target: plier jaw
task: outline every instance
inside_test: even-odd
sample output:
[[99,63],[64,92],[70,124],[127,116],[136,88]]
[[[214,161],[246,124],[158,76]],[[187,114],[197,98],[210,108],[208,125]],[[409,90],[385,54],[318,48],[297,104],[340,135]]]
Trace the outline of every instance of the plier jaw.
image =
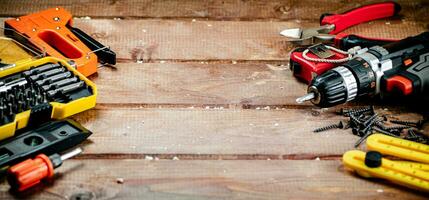
[[319,27],[307,28],[302,29],[300,28],[287,29],[281,32],[280,34],[289,38],[288,41],[292,42],[293,44],[305,46],[307,45],[311,45],[317,43],[327,43],[332,42],[336,35],[328,34],[335,29],[335,25],[331,24],[327,24]]

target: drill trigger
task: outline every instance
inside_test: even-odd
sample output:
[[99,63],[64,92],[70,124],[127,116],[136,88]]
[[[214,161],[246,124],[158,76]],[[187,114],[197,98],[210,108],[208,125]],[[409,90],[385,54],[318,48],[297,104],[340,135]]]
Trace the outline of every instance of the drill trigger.
[[402,91],[403,95],[408,95],[412,93],[413,91],[413,86],[412,82],[408,79],[402,76],[398,75],[396,75],[386,80],[386,91],[389,92],[393,92],[396,90]]

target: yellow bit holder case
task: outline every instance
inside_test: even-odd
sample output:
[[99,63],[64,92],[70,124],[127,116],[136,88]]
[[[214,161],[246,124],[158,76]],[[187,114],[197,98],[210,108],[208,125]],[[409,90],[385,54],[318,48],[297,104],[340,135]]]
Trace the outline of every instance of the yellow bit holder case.
[[[28,70],[33,69],[46,64],[53,63],[57,63],[64,67],[73,74],[71,75],[79,79],[79,80],[84,82],[89,90],[91,90],[91,95],[76,99],[66,103],[54,102],[49,101],[48,103],[50,104],[52,109],[50,119],[63,119],[83,111],[90,109],[94,107],[96,103],[97,90],[95,84],[88,79],[80,73],[64,60],[52,57],[46,57],[39,59],[35,60],[29,59],[19,61],[15,63],[13,67],[1,70],[0,71],[0,79],[6,77],[21,73]],[[0,126],[0,140],[11,137],[15,134],[15,131],[25,128],[29,123],[31,114],[33,108],[28,110],[24,110],[14,115],[14,120]]]

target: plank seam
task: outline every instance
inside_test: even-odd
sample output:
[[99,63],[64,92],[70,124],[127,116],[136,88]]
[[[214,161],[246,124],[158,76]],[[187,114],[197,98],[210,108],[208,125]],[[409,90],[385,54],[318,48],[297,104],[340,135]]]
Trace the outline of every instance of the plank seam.
[[255,110],[274,110],[297,109],[309,109],[316,108],[312,105],[290,104],[274,105],[276,104],[266,105],[260,105],[238,104],[159,104],[153,103],[155,104],[133,103],[98,103],[94,109],[99,110],[122,109],[198,109],[223,110],[232,109]]
[[141,61],[137,61],[132,59],[126,58],[117,58],[117,63],[123,63],[128,64],[130,63],[147,64],[159,63],[164,64],[180,63],[199,64],[203,63],[206,64],[262,64],[260,63],[267,64],[272,64],[289,63],[289,60],[286,56],[284,60],[251,60],[229,59],[153,59]]
[[[108,16],[86,15],[74,15],[72,14],[74,19],[92,19],[115,20],[164,20],[187,21],[195,20],[202,21],[224,21],[251,22],[253,21],[258,22],[285,22],[297,20],[294,18],[286,18],[282,19],[273,17],[234,17],[203,17],[197,16],[169,17],[163,16],[165,17],[155,17],[141,16],[129,15],[125,16],[121,15],[117,16]],[[22,16],[17,14],[8,14],[2,13],[0,16],[2,18],[14,18]],[[318,23],[318,19],[300,19],[300,21],[305,22],[309,22]],[[420,21],[415,20],[416,22],[420,22]],[[421,22],[425,22],[422,20]]]
[[[178,17],[174,16],[168,17],[169,16],[157,17],[142,16],[128,15],[109,16],[89,15],[74,15],[72,14],[74,19],[91,19],[114,20],[165,20],[188,21],[192,20],[205,21],[214,21],[237,22],[288,22],[298,20],[295,18],[288,18],[266,17],[210,17],[190,16],[186,16]],[[22,16],[18,14],[8,14],[2,13],[0,16],[2,18],[14,18]],[[300,22],[309,23],[319,23],[319,19],[307,19],[299,19]],[[408,18],[400,17],[385,19],[382,20],[389,21],[398,21],[403,20]],[[412,21],[422,23],[426,22],[424,19],[412,18]]]
[[76,157],[73,159],[131,159],[160,160],[340,160],[343,155],[335,155],[301,154],[288,154],[284,155],[266,154],[130,154],[112,153],[108,153],[94,154],[88,153],[90,154],[83,154]]

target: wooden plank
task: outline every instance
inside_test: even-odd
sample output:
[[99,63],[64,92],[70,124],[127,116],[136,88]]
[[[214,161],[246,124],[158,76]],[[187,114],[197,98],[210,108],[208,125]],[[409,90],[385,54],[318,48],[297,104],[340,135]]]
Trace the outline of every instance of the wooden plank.
[[[106,45],[110,45],[120,59],[130,59],[134,61],[140,59],[144,62],[150,61],[175,60],[202,61],[213,60],[258,60],[265,61],[270,60],[283,61],[287,59],[290,51],[294,47],[278,34],[282,30],[288,28],[317,26],[317,23],[291,22],[248,22],[202,21],[144,20],[76,20],[76,25]],[[351,33],[380,38],[393,38],[398,39],[417,34],[426,30],[426,24],[407,21],[378,21],[372,23],[364,24],[347,30]]]
[[151,61],[174,60],[195,60],[199,61],[222,60],[285,60],[287,53],[292,47],[285,44],[285,38],[278,34],[283,28],[299,26],[293,22],[277,22],[273,23],[259,22],[231,22],[209,21],[198,21],[148,20],[76,20],[76,26],[81,28],[103,43],[110,45],[117,54],[119,58],[135,61],[141,59],[145,62]]
[[[74,24],[104,44],[110,46],[117,54],[120,61],[147,62],[182,61],[228,61],[286,61],[290,52],[294,47],[278,32],[284,29],[289,28],[317,26],[319,24],[298,21],[280,22],[258,22],[214,21],[174,20],[116,20],[94,19],[76,19]],[[399,20],[387,21],[382,20],[353,27],[345,32],[371,37],[399,39],[409,36],[415,35],[426,30],[428,25],[423,22],[403,21]],[[5,18],[0,18],[0,22],[4,22]]]
[[[139,157],[153,154],[163,156],[160,154],[187,156],[204,159],[222,157],[230,159],[236,159],[238,155],[243,155],[241,159],[250,159],[254,157],[280,159],[287,158],[300,159],[298,158],[313,159],[319,156],[338,156],[351,149],[358,137],[353,135],[350,130],[342,130],[338,129],[316,134],[311,132],[316,128],[339,122],[342,118],[334,114],[335,109],[326,110],[308,109],[273,109],[263,108],[259,110],[212,109],[189,108],[185,109],[142,109],[137,107],[133,108],[112,108],[100,106],[96,109],[85,112],[74,117],[81,124],[94,132],[84,147],[87,154],[135,154]],[[401,114],[418,119],[420,115],[405,112]]]
[[[318,21],[321,13],[341,13],[350,9],[378,1],[371,0],[357,1],[342,1],[322,0],[304,1],[300,0],[278,1],[263,0],[259,1],[247,1],[237,0],[215,1],[175,0],[162,1],[146,0],[113,1],[107,0],[86,1],[70,0],[54,0],[42,1],[35,3],[23,0],[1,0],[0,2],[3,6],[0,7],[1,16],[19,16],[58,6],[62,6],[71,12],[75,16],[105,17],[110,18],[118,17],[125,18],[205,18],[221,20],[307,20]],[[407,20],[424,21],[428,19],[429,6],[426,1],[399,0],[398,2],[402,5],[401,15]]]
[[[142,64],[130,63],[120,63],[114,68],[99,68],[98,75],[90,77],[98,85],[98,103],[104,105],[109,104],[114,105],[131,104],[135,106],[154,107],[160,106],[177,108],[215,106],[227,108],[254,108],[268,106],[295,107],[312,105],[311,103],[297,104],[295,100],[306,93],[307,86],[294,78],[286,62],[250,62],[225,64],[214,62],[205,62],[201,63],[193,62],[184,62],[180,63],[146,63]],[[405,107],[409,110],[422,111],[412,102],[406,102],[395,99],[390,101],[373,98],[377,100],[366,101],[362,99],[347,105],[367,105],[371,104],[393,108]]]
[[91,77],[93,81],[97,84],[99,92],[98,103],[105,104],[122,104],[126,103],[131,104],[147,104],[168,105],[172,104],[190,106],[213,105],[221,105],[225,107],[229,105],[294,105],[296,98],[304,94],[306,90],[306,85],[297,81],[293,76],[288,66],[275,64],[255,63],[244,64],[186,63],[166,63],[162,64],[156,63],[137,64],[131,63],[119,63],[115,69],[105,67],[99,69],[98,76]]
[[[353,175],[344,169],[339,161],[219,161],[172,161],[164,160],[156,161],[134,160],[69,160],[57,171],[61,174],[53,184],[44,184],[18,196],[12,196],[8,191],[9,187],[5,184],[0,184],[0,198],[5,200],[17,197],[29,199],[187,199],[323,199],[337,199],[343,197],[350,199],[390,199],[394,197],[398,199],[426,199],[425,195],[402,187],[375,181],[366,180]],[[117,182],[123,180],[122,184]]]

